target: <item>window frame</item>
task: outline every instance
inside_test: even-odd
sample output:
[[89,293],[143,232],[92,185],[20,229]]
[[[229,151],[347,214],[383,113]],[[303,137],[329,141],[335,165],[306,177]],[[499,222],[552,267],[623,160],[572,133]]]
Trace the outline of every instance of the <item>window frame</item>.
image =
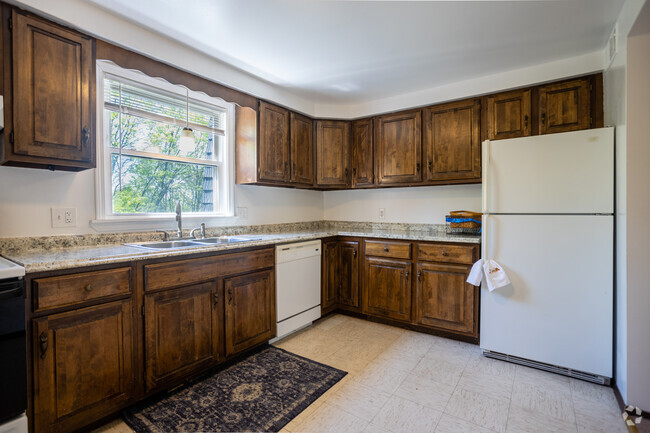
[[[116,153],[115,148],[110,145],[109,119],[104,114],[104,79],[106,74],[143,85],[160,89],[165,92],[175,94],[184,99],[189,95],[190,100],[214,106],[225,111],[226,115],[223,156],[223,161],[201,160],[179,156],[165,155],[154,159],[210,165],[217,167],[217,193],[218,201],[213,212],[183,212],[183,219],[190,222],[194,220],[202,222],[219,221],[234,217],[235,151],[235,105],[220,98],[212,97],[202,92],[188,90],[185,86],[172,84],[162,78],[149,76],[139,71],[125,69],[109,61],[97,60],[97,144],[97,164],[95,180],[96,201],[96,219],[90,223],[95,228],[130,228],[145,227],[152,227],[151,223],[166,222],[175,217],[175,213],[156,213],[114,214],[112,208],[112,194],[111,155]],[[123,149],[122,156],[151,156],[140,151]]]

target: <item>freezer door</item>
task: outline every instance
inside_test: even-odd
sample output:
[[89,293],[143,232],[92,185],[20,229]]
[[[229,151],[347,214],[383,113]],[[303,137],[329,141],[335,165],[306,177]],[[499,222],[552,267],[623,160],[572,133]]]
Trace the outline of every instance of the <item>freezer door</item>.
[[481,308],[480,345],[484,349],[612,378],[613,292],[613,216],[539,216],[489,215],[484,232],[482,256],[496,260],[508,274],[512,284],[489,293],[485,285],[481,288]]
[[613,213],[614,199],[614,128],[602,128],[581,131],[485,142],[483,148],[483,213],[545,214],[579,214]]

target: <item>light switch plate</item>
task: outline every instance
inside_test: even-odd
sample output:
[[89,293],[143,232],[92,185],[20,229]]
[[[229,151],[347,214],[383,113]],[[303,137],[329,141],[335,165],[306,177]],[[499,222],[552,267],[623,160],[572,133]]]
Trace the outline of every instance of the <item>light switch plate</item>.
[[76,227],[76,222],[77,218],[76,213],[76,208],[51,208],[52,227]]

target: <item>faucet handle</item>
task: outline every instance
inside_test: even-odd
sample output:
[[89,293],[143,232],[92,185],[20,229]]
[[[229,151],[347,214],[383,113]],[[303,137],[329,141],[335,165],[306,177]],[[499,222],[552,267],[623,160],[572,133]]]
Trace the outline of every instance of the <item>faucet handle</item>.
[[163,241],[168,241],[169,239],[169,233],[167,231],[158,229],[154,231],[163,233],[164,237],[163,236]]
[[190,234],[190,238],[191,237],[196,239],[195,231],[200,230],[200,238],[203,239],[206,237],[205,224],[206,223],[201,223],[201,225],[191,230]]

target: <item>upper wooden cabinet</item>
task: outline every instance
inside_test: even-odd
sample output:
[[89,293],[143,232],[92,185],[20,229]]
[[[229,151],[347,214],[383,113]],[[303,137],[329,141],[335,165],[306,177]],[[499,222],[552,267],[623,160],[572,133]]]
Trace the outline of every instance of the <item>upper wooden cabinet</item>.
[[480,129],[480,116],[481,108],[479,99],[471,99],[463,101],[433,106],[425,110],[425,145],[426,177],[427,181],[472,180],[481,180]]
[[422,112],[417,110],[375,117],[374,131],[375,139],[375,172],[378,185],[389,185],[418,183],[422,181],[421,165],[422,149],[422,138],[421,134]]
[[282,182],[290,180],[290,138],[289,134],[290,118],[289,110],[260,101],[259,106],[259,181]]
[[320,120],[316,122],[316,163],[317,185],[325,187],[347,187],[350,183],[350,122],[344,121],[330,121]]
[[372,119],[365,119],[352,122],[352,187],[357,188],[368,187],[374,185],[373,144],[373,124]]
[[532,128],[531,101],[531,93],[530,89],[522,89],[489,96],[487,99],[487,112],[488,138],[491,140],[521,137],[531,135]]
[[590,95],[590,79],[579,79],[572,81],[546,85],[539,89],[539,134],[545,134],[571,131],[591,128],[592,123]]
[[95,80],[94,39],[54,24],[13,10],[11,14],[11,31],[3,36],[11,40],[11,53],[4,51],[6,123],[2,164],[76,171],[95,167]]
[[290,118],[291,147],[290,151],[291,159],[291,182],[303,184],[311,186],[314,182],[313,140],[313,123],[311,119],[295,113],[291,113]]

